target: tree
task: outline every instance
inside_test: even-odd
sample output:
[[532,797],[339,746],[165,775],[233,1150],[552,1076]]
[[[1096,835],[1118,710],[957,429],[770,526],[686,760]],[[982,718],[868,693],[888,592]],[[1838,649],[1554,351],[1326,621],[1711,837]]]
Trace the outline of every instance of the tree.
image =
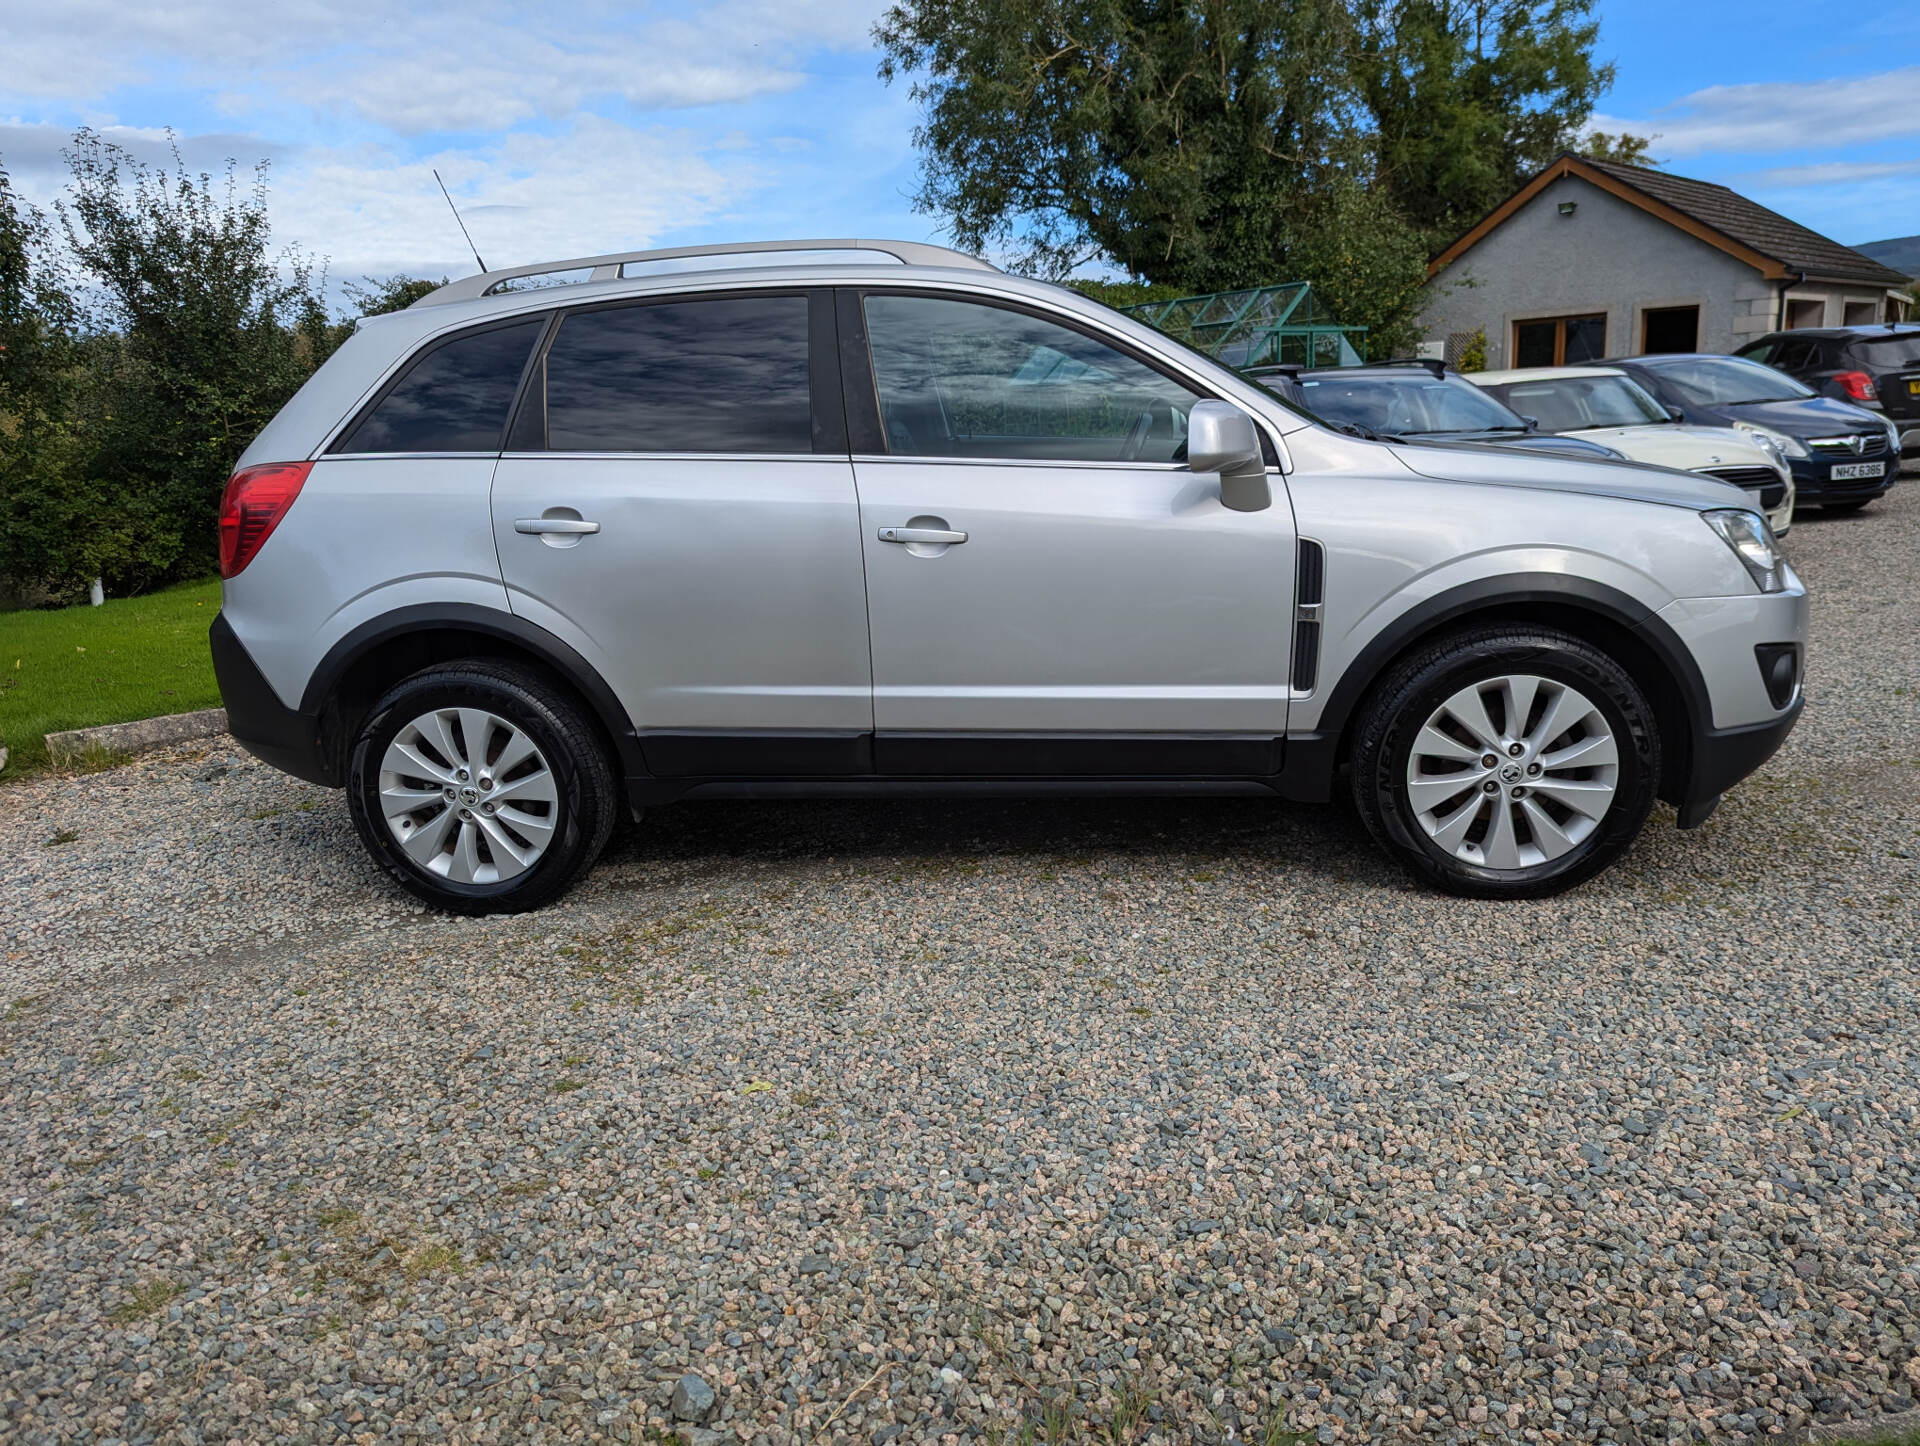
[[352,306],[352,311],[347,319],[326,324],[317,338],[317,346],[309,360],[311,367],[316,369],[353,334],[359,319],[401,310],[447,283],[446,277],[437,282],[396,274],[383,279],[365,275],[360,283],[348,282],[343,288]]
[[67,197],[58,207],[70,251],[98,288],[92,343],[95,397],[89,409],[98,420],[86,460],[90,472],[111,484],[125,525],[138,543],[109,582],[130,590],[212,570],[215,561],[217,504],[238,454],[304,380],[328,348],[328,327],[312,263],[300,254],[271,252],[263,162],[245,190],[231,161],[222,179],[188,173],[176,149],[171,170],[149,167],[85,128],[66,154],[72,176]]
[[37,600],[49,592],[72,590],[92,575],[84,492],[76,478],[77,311],[42,214],[15,195],[8,173],[0,165],[0,584],[1,606]]
[[1575,147],[1599,98],[1613,84],[1614,67],[1594,60],[1598,31],[1591,0],[1356,0],[1352,76],[1373,131],[1378,181],[1430,248],[1436,248],[1469,227],[1560,152]]
[[1051,0],[899,0],[876,25],[884,79],[907,76],[926,113],[916,136],[925,156],[918,205],[945,215],[958,243],[973,249],[1010,247],[1019,268],[1060,277],[1087,260],[1105,258],[1131,275],[1197,292],[1274,279],[1291,236],[1288,219],[1317,183],[1363,161],[1343,117],[1338,62],[1347,21],[1341,0],[1208,0],[1191,6],[1112,0],[1065,8]]
[[924,155],[918,206],[943,216],[960,245],[1007,250],[1015,267],[1056,276],[1101,259],[1144,281],[1199,292],[1306,279],[1344,322],[1370,326],[1369,350],[1396,350],[1410,338],[1427,255],[1465,215],[1475,219],[1581,131],[1613,71],[1593,61],[1592,0],[1200,0],[1181,6],[1154,0],[898,0],[875,27],[883,79],[907,79],[924,115],[915,137]]
[[396,274],[383,279],[366,276],[362,283],[347,283],[343,289],[357,308],[360,316],[380,315],[404,309],[448,283],[445,277],[437,282]]
[[1656,168],[1661,163],[1648,154],[1654,138],[1637,136],[1624,131],[1614,134],[1592,130],[1580,142],[1577,148],[1579,154],[1591,159],[1625,165]]

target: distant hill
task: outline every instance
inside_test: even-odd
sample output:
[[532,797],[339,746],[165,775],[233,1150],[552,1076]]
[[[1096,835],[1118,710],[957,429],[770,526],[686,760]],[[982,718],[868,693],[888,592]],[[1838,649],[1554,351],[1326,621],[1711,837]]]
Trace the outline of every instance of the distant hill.
[[1857,245],[1853,249],[1910,277],[1920,277],[1920,235],[1869,242]]

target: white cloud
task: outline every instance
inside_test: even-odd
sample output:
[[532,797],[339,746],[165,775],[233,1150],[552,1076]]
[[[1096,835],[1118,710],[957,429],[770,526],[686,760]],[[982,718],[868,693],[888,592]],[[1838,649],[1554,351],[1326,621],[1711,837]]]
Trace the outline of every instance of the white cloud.
[[[270,207],[276,241],[327,259],[335,280],[371,273],[460,274],[473,263],[430,173],[439,168],[488,262],[497,265],[682,241],[706,227],[758,236],[811,230],[850,231],[876,209],[905,211],[889,172],[905,158],[907,127],[871,124],[874,107],[906,103],[898,88],[827,116],[785,97],[806,86],[818,106],[822,54],[866,51],[882,0],[678,0],[675,6],[580,0],[561,11],[514,0],[168,0],[68,0],[8,11],[0,79],[0,158],[25,196],[44,206],[62,189],[74,122],[85,121],[147,164],[171,165],[168,132],[138,122],[170,120],[184,127],[175,140],[190,171],[220,171],[231,157],[244,171],[271,159]],[[812,125],[836,135],[834,163],[813,158]]]
[[1718,152],[1746,153],[1849,145],[1920,133],[1920,65],[1865,76],[1794,83],[1754,83],[1708,87],[1641,118],[1594,116],[1592,124],[1597,130],[1656,136],[1655,154],[1678,157]]
[[[336,283],[368,274],[460,275],[473,270],[472,258],[431,172],[438,168],[486,261],[493,266],[648,246],[666,234],[722,219],[771,180],[766,150],[714,150],[693,132],[661,126],[636,126],[588,115],[554,135],[511,133],[477,144],[416,157],[384,143],[294,151],[271,171],[269,202],[275,247],[291,246],[324,263]],[[44,207],[59,193],[67,173],[58,153],[71,134],[58,126],[0,125],[0,155],[24,197]],[[273,147],[259,137],[236,134],[180,138],[190,169],[218,171],[231,154],[244,170]],[[111,126],[102,132],[149,163],[170,165],[164,134]]]
[[691,137],[659,127],[639,128],[595,117],[585,117],[558,136],[508,135],[491,144],[410,160],[379,147],[311,154],[276,183],[272,203],[276,238],[328,258],[331,275],[348,280],[365,273],[464,274],[474,269],[463,239],[430,173],[437,166],[489,266],[644,247],[664,233],[712,220],[762,181],[751,160],[730,155],[719,165]]
[[[190,172],[221,172],[230,158],[247,170],[260,160],[279,161],[298,153],[300,148],[242,132],[183,133],[170,137],[164,128],[105,124],[96,127],[102,137],[146,164],[172,168],[175,147]],[[72,145],[75,128],[63,125],[0,121],[0,159],[13,176],[31,181],[64,177],[67,170],[61,153]]]
[[7,63],[0,75],[0,97],[74,103],[104,99],[119,87],[175,83],[211,94],[228,115],[278,108],[334,109],[405,135],[441,131],[491,131],[535,117],[560,118],[605,98],[645,110],[701,106],[784,92],[803,82],[803,60],[812,50],[864,48],[876,0],[726,0],[681,14],[636,12],[615,0],[585,0],[559,11],[485,0],[431,0],[396,6],[389,0],[171,0],[68,0],[60,5],[18,6],[7,22]]
[[1920,175],[1920,159],[1888,162],[1832,162],[1780,167],[1744,173],[1739,179],[1742,183],[1757,187],[1791,188],[1848,185],[1908,175]]

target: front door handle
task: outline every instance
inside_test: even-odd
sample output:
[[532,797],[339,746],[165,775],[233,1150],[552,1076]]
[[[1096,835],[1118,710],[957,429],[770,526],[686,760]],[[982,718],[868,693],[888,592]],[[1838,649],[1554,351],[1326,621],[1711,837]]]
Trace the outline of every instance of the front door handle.
[[597,534],[601,528],[599,522],[567,517],[518,518],[513,525],[516,533],[537,535],[544,534],[577,535]]
[[905,526],[879,528],[878,537],[880,541],[904,544],[959,544],[967,541],[969,535],[965,532],[940,528]]

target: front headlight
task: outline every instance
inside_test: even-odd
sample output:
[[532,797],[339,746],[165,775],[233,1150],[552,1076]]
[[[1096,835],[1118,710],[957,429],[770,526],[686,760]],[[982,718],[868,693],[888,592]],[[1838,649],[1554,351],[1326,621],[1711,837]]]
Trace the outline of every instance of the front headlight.
[[1901,448],[1901,434],[1896,424],[1889,420],[1886,424],[1888,439],[1889,455],[1896,460],[1895,470],[1897,471]]
[[1785,589],[1784,560],[1764,519],[1756,513],[1738,509],[1723,509],[1703,512],[1701,517],[1736,553],[1762,593],[1780,592]]
[[1807,458],[1811,454],[1800,440],[1789,435],[1751,423],[1737,420],[1731,423],[1733,428],[1751,436],[1761,445],[1787,457]]

